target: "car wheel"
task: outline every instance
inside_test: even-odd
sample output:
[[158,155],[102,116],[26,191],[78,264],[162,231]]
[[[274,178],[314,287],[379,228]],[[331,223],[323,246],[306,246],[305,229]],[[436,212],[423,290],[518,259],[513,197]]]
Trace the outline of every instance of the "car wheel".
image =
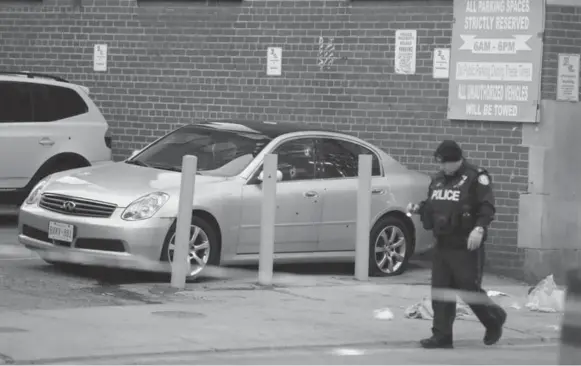
[[392,216],[386,216],[377,221],[370,232],[370,253],[369,274],[372,276],[394,276],[402,274],[406,270],[408,263],[413,251],[412,244],[412,236],[408,228],[402,220]]
[[[191,224],[189,248],[187,261],[189,266],[187,273],[187,279],[192,279],[198,276],[203,270],[206,265],[218,265],[220,256],[220,247],[214,227],[200,217],[194,216]],[[173,263],[173,257],[175,248],[176,220],[169,231],[164,244],[161,255],[161,261]]]

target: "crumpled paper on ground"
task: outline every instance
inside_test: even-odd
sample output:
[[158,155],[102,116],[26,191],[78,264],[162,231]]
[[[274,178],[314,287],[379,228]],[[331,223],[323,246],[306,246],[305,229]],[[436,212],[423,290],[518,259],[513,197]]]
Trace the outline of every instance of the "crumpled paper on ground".
[[553,275],[549,275],[535,286],[529,293],[527,297],[527,302],[524,306],[532,311],[543,312],[564,312],[565,290],[559,289],[554,281]]
[[374,310],[374,316],[376,319],[385,320],[392,320],[394,317],[394,315],[392,311],[388,308],[381,308],[383,309],[378,309]]
[[[424,319],[429,320],[433,319],[433,311],[431,303],[431,299],[428,295],[420,302],[410,306],[405,310],[404,314],[406,318],[415,319]],[[457,298],[456,313],[456,319],[466,319],[475,317],[468,305],[459,298]],[[508,294],[497,291],[491,290],[487,291],[488,297],[508,297]],[[510,306],[518,310],[520,308],[517,303],[514,303]]]
[[[420,302],[410,306],[405,310],[404,315],[406,318],[415,319],[422,319],[429,320],[433,319],[433,311],[430,297],[426,296]],[[456,319],[465,319],[469,318],[474,317],[474,315],[466,304],[459,299],[458,298],[456,308]]]

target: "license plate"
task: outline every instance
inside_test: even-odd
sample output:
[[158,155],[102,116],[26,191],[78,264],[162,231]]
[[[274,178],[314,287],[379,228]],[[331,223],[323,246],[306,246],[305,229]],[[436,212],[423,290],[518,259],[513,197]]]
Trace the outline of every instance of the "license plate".
[[72,243],[73,239],[74,231],[74,226],[72,225],[50,221],[49,226],[48,235],[49,239],[62,241]]

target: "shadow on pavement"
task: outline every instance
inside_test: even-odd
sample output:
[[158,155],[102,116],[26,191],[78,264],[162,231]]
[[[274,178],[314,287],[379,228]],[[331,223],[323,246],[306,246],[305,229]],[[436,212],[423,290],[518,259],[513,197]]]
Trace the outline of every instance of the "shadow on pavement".
[[[170,274],[164,274],[112,268],[88,266],[80,266],[72,264],[47,265],[35,265],[32,269],[48,274],[78,277],[96,281],[99,285],[120,285],[152,283],[157,284],[166,284],[170,282]],[[354,263],[302,263],[300,264],[283,264],[274,266],[275,275],[280,274],[312,276],[352,277],[354,273]],[[398,282],[409,280],[408,275],[430,267],[422,257],[410,262],[407,271],[402,275],[389,278]],[[202,276],[187,282],[193,284],[202,284],[216,282],[224,282],[245,279],[233,274],[232,278],[217,278]],[[231,268],[235,270],[246,270],[248,274],[247,278],[254,277],[258,270],[258,265],[247,265],[245,266],[229,266],[224,268]]]
[[18,219],[17,216],[4,216],[0,215],[0,228],[13,228],[17,226]]

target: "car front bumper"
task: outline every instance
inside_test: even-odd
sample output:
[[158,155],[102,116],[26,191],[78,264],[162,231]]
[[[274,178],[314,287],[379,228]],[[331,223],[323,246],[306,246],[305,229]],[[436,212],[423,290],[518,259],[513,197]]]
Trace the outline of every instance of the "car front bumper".
[[[29,205],[24,204],[20,209],[18,222],[19,242],[27,248],[35,251],[44,259],[49,261],[134,269],[153,271],[167,272],[171,270],[169,263],[160,263],[160,255],[165,238],[174,218],[155,218],[139,221],[126,221],[121,219],[122,208],[117,208],[110,218],[97,218],[67,215],[40,208],[37,204]],[[72,243],[59,242],[48,238],[49,221],[74,225],[74,238]]]

